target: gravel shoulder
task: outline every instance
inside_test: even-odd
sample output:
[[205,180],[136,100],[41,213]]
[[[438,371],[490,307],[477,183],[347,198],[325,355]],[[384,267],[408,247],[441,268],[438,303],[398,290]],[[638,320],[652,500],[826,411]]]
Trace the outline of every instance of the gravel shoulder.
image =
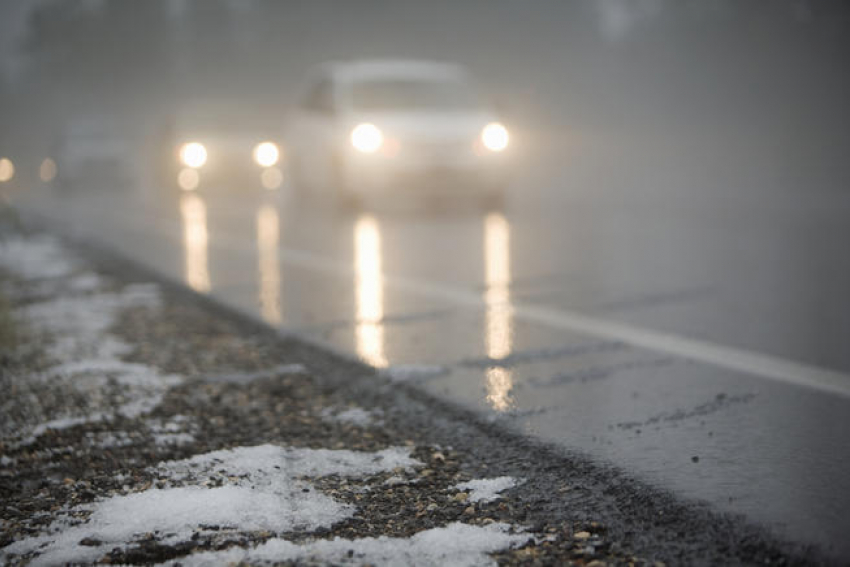
[[739,519],[715,514],[704,505],[680,502],[662,490],[641,484],[620,471],[536,443],[405,385],[383,379],[370,368],[279,333],[106,252],[19,226],[7,210],[0,219],[0,440],[0,560],[7,564],[109,563],[114,564],[406,564],[499,565],[822,564],[830,562],[816,551],[780,542]]

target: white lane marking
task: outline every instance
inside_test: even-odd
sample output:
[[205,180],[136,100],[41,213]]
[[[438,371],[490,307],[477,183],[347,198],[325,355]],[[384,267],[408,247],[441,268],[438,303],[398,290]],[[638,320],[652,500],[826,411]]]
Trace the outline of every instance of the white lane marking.
[[[761,353],[660,332],[588,316],[573,311],[515,303],[513,307],[514,317],[553,328],[611,340],[618,340],[635,347],[661,352],[778,382],[799,386],[850,398],[850,375],[841,372]],[[386,286],[428,297],[442,299],[455,305],[479,309],[486,308],[483,295],[457,287],[420,279],[385,274],[383,281]],[[282,248],[280,254],[284,264],[341,277],[354,277],[354,267],[323,255],[296,249]],[[246,248],[241,239],[218,232],[210,244],[212,248],[240,251]],[[111,216],[116,216],[114,211],[110,211]],[[212,295],[217,295],[214,287]]]

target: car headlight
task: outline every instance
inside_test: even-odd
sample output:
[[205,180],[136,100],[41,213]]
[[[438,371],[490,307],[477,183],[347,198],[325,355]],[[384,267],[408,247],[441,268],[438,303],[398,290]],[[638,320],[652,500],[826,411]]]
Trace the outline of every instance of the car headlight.
[[503,151],[508,145],[509,141],[509,135],[507,129],[500,123],[493,122],[486,125],[481,132],[481,140],[484,146],[489,150],[495,152]]
[[274,165],[279,161],[280,153],[278,146],[272,142],[266,141],[256,145],[253,151],[253,159],[260,167],[270,167]]
[[352,130],[350,138],[353,147],[357,150],[364,153],[374,153],[383,145],[383,134],[374,124],[364,123],[357,126]]
[[14,177],[15,170],[13,162],[8,158],[3,157],[0,161],[0,182],[6,182],[10,180]]
[[195,168],[200,168],[207,162],[207,152],[203,144],[196,142],[190,142],[183,145],[179,152],[182,163],[188,167]]

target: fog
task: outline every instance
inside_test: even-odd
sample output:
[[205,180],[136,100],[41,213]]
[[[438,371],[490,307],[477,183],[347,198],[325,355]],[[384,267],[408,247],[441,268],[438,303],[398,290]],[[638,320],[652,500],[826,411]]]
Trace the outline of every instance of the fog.
[[850,19],[844,2],[628,1],[615,0],[569,2],[540,0],[529,4],[509,1],[429,2],[341,2],[178,1],[114,2],[10,1],[2,6],[2,153],[46,152],[72,116],[109,115],[135,132],[165,119],[179,107],[199,99],[223,100],[245,107],[263,105],[272,120],[280,121],[306,71],[319,62],[370,57],[419,58],[457,61],[470,67],[492,102],[518,128],[532,130],[559,128],[643,133],[648,130],[718,136],[768,132],[785,152],[847,151],[850,87],[846,67]]

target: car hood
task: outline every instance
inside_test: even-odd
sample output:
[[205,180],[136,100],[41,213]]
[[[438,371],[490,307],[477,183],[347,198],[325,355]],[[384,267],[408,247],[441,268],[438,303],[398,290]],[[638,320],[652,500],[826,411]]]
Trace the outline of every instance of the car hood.
[[425,141],[443,141],[474,138],[479,135],[483,127],[494,120],[493,116],[486,112],[454,111],[419,111],[415,112],[396,112],[359,114],[351,118],[351,126],[366,122],[374,124],[383,132],[385,136],[403,139],[413,139]]

